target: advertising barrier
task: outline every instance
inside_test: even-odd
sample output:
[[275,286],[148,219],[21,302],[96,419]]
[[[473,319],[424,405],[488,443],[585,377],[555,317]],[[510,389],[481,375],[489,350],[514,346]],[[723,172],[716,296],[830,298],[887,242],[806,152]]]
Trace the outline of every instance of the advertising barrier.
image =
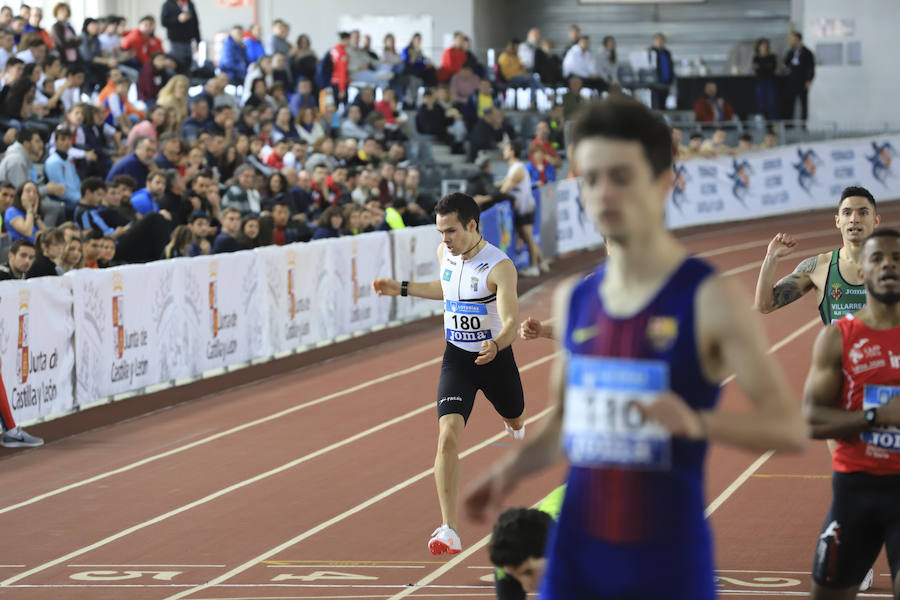
[[[393,278],[399,281],[424,282],[439,280],[441,272],[437,257],[437,249],[441,241],[441,236],[433,225],[420,227],[402,229],[391,232],[393,261]],[[441,309],[441,303],[435,300],[407,297],[396,301],[393,319],[407,319],[426,316]]]

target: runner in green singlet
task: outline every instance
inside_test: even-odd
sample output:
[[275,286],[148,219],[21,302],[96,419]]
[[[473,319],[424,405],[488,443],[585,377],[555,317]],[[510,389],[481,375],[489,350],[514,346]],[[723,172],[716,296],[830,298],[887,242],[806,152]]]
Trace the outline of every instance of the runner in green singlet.
[[778,261],[791,255],[798,244],[789,234],[778,233],[768,245],[766,257],[761,266],[756,289],[756,308],[763,313],[769,313],[795,301],[815,288],[821,318],[825,324],[829,324],[847,314],[858,310],[865,305],[865,288],[859,274],[859,260],[862,244],[880,222],[880,218],[876,213],[876,203],[871,193],[863,187],[851,186],[843,190],[834,222],[842,237],[843,243],[841,248],[804,259],[793,272],[775,283],[776,270]]
[[[795,301],[811,290],[816,289],[819,314],[824,324],[828,325],[848,314],[864,308],[866,295],[864,281],[860,276],[859,260],[863,243],[879,223],[874,197],[866,188],[851,185],[842,191],[835,220],[836,228],[840,230],[843,243],[841,248],[807,258],[800,263],[793,272],[775,283],[777,261],[791,254],[798,243],[788,234],[778,233],[768,245],[766,257],[761,266],[756,289],[755,300],[756,308],[763,313],[769,313]],[[860,588],[863,592],[871,587],[875,574],[870,570]],[[834,451],[836,444],[833,440],[827,440],[830,452]]]

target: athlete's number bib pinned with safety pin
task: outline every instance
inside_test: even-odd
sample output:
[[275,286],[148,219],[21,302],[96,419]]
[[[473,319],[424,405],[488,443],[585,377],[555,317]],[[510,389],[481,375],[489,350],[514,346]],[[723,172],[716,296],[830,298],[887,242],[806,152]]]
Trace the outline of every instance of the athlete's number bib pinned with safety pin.
[[465,343],[482,342],[492,338],[487,308],[486,304],[446,300],[445,304],[444,321],[446,333],[446,339],[451,342]]
[[[900,428],[889,426],[874,426],[860,434],[861,440],[867,443],[889,451],[900,452]],[[878,408],[888,404],[892,397],[900,395],[900,386],[866,385],[864,389],[863,400],[863,411],[872,408]]]
[[593,356],[569,355],[563,429],[563,446],[571,464],[583,467],[612,466],[649,470],[668,470],[671,464],[671,434],[658,423],[645,421],[638,405],[648,405],[669,388],[668,364],[658,361],[602,358]]

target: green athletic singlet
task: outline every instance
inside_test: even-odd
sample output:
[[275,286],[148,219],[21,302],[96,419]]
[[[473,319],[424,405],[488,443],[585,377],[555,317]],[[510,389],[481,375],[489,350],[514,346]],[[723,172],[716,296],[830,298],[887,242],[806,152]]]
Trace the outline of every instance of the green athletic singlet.
[[840,248],[832,251],[823,297],[819,307],[820,316],[826,325],[834,322],[846,315],[860,310],[865,306],[866,292],[864,285],[852,285],[846,282],[840,273],[839,264],[839,256]]

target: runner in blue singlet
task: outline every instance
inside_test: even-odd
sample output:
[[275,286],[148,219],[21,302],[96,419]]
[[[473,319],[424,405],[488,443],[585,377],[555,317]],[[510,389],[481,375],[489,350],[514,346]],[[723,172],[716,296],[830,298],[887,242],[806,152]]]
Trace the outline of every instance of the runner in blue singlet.
[[[803,448],[806,428],[781,371],[768,354],[757,316],[747,309],[751,304],[707,264],[691,257],[664,227],[664,209],[672,181],[671,135],[663,122],[641,104],[622,98],[590,104],[577,119],[573,129],[575,162],[584,178],[582,201],[612,251],[595,276],[563,286],[556,294],[555,316],[561,335],[561,355],[553,375],[554,410],[530,442],[508,454],[470,490],[466,502],[467,512],[475,519],[483,518],[486,507],[497,504],[521,478],[566,456],[570,465],[566,498],[547,550],[548,564],[540,598],[712,600],[715,596],[711,539],[704,515],[703,467],[708,439],[756,450]],[[714,410],[720,384],[731,372],[752,403],[752,410],[738,414]]]

